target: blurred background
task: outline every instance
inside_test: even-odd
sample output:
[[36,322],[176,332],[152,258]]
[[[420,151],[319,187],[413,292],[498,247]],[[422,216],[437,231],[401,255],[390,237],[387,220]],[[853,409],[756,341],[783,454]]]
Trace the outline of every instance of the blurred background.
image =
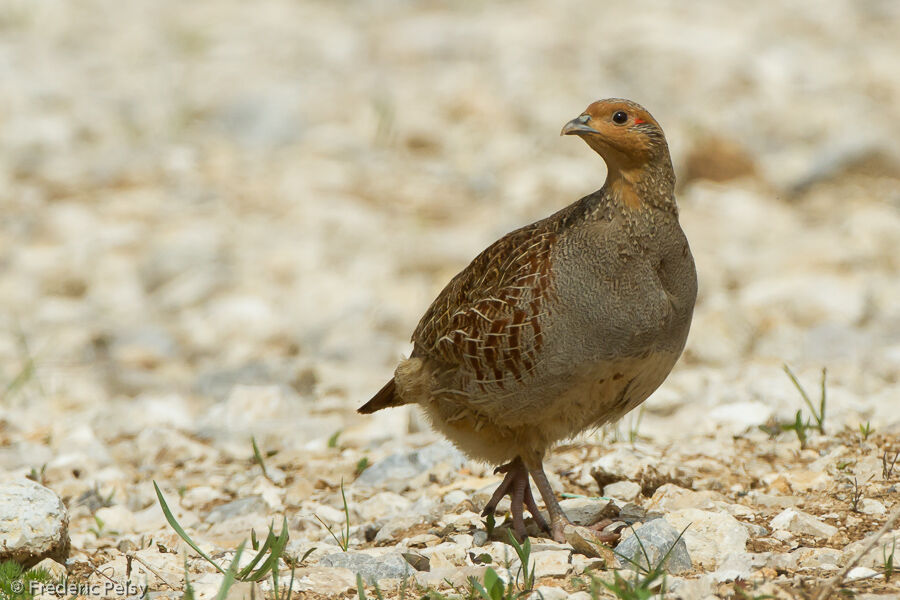
[[582,142],[557,135],[562,125],[599,97],[627,97],[646,105],[667,133],[678,175],[681,216],[698,264],[701,291],[687,353],[669,380],[648,403],[641,434],[663,440],[701,431],[737,431],[792,414],[803,405],[780,366],[787,361],[812,390],[823,366],[829,368],[830,417],[836,425],[897,425],[900,365],[900,3],[890,0],[767,3],[642,0],[614,3],[339,1],[5,0],[0,5],[0,467],[13,472],[48,465],[48,474],[78,467],[89,482],[114,483],[127,467],[122,439],[148,444],[148,470],[165,461],[155,443],[178,449],[172,431],[247,455],[250,432],[271,448],[321,448],[337,430],[348,445],[392,447],[428,429],[408,408],[364,418],[352,413],[389,378],[420,315],[450,277],[496,237],[564,206],[603,185],[606,167]]

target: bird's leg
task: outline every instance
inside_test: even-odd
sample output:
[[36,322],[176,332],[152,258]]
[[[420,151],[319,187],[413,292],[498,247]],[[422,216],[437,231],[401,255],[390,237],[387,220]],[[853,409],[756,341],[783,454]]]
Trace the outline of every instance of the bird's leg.
[[497,468],[494,473],[506,473],[505,477],[485,507],[482,513],[485,517],[494,513],[499,502],[505,495],[509,494],[511,502],[510,511],[512,517],[514,533],[519,540],[524,539],[525,535],[524,517],[523,512],[525,507],[529,510],[538,526],[549,531],[547,524],[538,510],[529,483],[529,473],[520,457],[516,457],[514,460]]
[[524,477],[518,477],[513,481],[510,492],[510,513],[512,517],[514,531],[518,540],[522,542],[525,538],[525,530],[523,510],[524,506],[524,496],[525,488],[529,486],[527,471],[522,466],[522,471],[526,472]]
[[537,465],[530,469],[530,474],[537,486],[540,493],[543,498],[550,517],[550,533],[555,541],[563,543],[566,542],[564,532],[565,526],[571,523],[564,513],[555,495],[544,471],[541,462],[537,462]]
[[482,512],[482,516],[486,517],[494,513],[499,502],[507,494],[512,483],[515,478],[512,472],[515,462],[518,458],[511,462],[496,468],[494,474],[502,473],[506,473],[504,478],[486,505]]
[[545,519],[543,517],[536,504],[530,485],[526,485],[525,488],[524,502],[526,507],[532,515],[534,520],[540,529],[549,533],[551,530]]

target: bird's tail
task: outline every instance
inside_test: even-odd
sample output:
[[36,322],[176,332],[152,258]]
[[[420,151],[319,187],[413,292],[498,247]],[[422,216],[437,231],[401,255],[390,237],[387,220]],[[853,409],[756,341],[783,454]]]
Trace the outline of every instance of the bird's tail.
[[389,382],[382,387],[370,400],[358,409],[358,412],[362,414],[370,414],[385,408],[399,406],[406,404],[400,398],[396,392],[396,387],[395,380],[392,378]]

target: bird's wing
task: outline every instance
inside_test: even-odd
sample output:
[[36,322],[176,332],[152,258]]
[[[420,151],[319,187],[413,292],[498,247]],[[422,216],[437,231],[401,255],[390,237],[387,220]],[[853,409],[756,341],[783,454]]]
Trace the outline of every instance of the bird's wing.
[[532,370],[543,341],[541,324],[548,308],[548,300],[555,293],[550,265],[550,255],[558,235],[538,222],[510,233],[491,245],[450,281],[432,304],[419,323],[412,337],[415,347],[413,355],[425,356],[451,369],[466,369],[469,380],[482,386],[500,383],[508,374],[519,380]]

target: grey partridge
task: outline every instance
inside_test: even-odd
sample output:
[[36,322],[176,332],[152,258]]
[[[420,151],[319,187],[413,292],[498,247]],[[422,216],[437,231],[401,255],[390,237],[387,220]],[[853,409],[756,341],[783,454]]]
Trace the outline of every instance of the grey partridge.
[[[399,364],[393,378],[358,412],[369,413],[391,406],[420,404],[433,426],[471,458],[495,464],[506,476],[485,508],[485,515],[492,513],[503,496],[510,494],[513,528],[520,540],[525,534],[523,510],[527,508],[538,525],[562,542],[567,521],[542,467],[543,457],[553,445],[582,431],[614,421],[644,401],[666,378],[685,346],[697,293],[696,269],[686,238],[680,226],[674,194],[675,177],[665,137],[657,121],[640,105],[620,98],[595,101],[580,116],[565,124],[560,135],[578,135],[605,160],[609,172],[602,188],[548,217],[507,234],[487,248],[449,282],[423,316],[413,334],[412,356]],[[528,480],[533,477],[550,517],[549,527],[538,510]]]

